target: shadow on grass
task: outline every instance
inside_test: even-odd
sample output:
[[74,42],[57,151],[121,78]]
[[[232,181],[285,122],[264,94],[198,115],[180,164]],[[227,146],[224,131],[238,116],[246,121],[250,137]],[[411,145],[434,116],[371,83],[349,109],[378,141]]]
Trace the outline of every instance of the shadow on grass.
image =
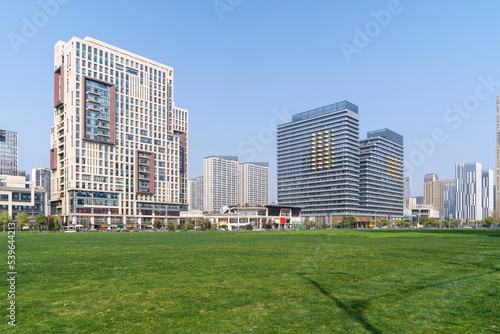
[[426,289],[439,287],[445,285],[471,279],[476,279],[480,277],[500,272],[500,268],[490,267],[493,270],[481,274],[464,276],[462,277],[419,286],[407,289],[398,290],[396,293],[390,293],[372,297],[365,300],[354,300],[349,303],[340,300],[327,291],[317,282],[301,273],[297,275],[312,285],[322,294],[330,299],[343,311],[355,321],[359,321],[366,330],[372,333],[383,333],[367,320],[367,318],[363,315],[363,311],[367,308],[371,300],[382,298],[392,297],[410,294]]
[[457,228],[445,229],[432,229],[422,228],[420,229],[379,229],[355,230],[358,231],[368,233],[381,233],[402,234],[409,233],[407,232],[422,234],[429,234],[452,235],[464,235],[479,236],[496,237],[500,237],[500,229],[461,229]]
[[349,316],[354,320],[360,322],[367,331],[371,333],[383,333],[374,326],[374,325],[369,322],[363,314],[363,310],[367,307],[368,301],[362,300],[355,300],[349,305],[334,296],[327,291],[318,283],[310,278],[303,275],[299,273],[299,276],[303,279],[307,281],[312,285],[320,292],[331,300],[342,310]]

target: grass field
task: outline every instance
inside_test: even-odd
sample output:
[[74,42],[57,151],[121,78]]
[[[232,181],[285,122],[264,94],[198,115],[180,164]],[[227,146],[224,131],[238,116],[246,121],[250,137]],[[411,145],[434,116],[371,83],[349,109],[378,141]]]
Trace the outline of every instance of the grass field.
[[[343,230],[335,231],[251,232],[66,233],[33,234],[17,234],[16,328],[9,328],[6,316],[0,325],[0,332],[41,333],[148,333],[280,333],[322,333],[341,332],[364,333],[424,333],[441,332],[464,333],[500,333],[500,231],[440,230],[414,230],[370,231]],[[4,278],[7,271],[7,234],[1,234],[4,263]],[[1,281],[3,315],[7,313],[7,282]]]

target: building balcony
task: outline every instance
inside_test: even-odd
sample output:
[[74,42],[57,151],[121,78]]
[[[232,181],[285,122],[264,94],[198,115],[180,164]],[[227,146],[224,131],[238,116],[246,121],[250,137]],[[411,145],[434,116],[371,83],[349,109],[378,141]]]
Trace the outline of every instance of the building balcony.
[[86,101],[92,103],[99,104],[101,103],[97,100],[87,99]]
[[92,91],[88,91],[85,93],[97,96],[99,96],[101,95],[97,92]]
[[96,112],[100,112],[100,110],[92,107],[89,107],[89,106],[85,109],[90,110]]

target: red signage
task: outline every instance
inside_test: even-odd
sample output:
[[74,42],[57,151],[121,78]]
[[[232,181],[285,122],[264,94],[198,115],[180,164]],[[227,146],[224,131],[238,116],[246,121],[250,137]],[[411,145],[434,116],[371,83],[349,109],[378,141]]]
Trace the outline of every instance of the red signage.
[[286,224],[286,218],[282,218],[284,217],[280,218],[280,223],[282,224]]

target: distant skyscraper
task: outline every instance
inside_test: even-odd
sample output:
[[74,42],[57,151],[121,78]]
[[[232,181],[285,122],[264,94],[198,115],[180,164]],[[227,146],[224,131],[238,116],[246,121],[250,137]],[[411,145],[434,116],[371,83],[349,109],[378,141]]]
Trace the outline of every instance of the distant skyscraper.
[[437,174],[431,173],[433,174],[426,174],[424,178],[424,183],[427,182],[433,182],[438,181],[438,177]]
[[18,136],[17,132],[5,130],[0,129],[0,175],[18,175]]
[[404,202],[403,159],[404,155],[403,146],[403,136],[400,135],[388,129],[379,130],[368,132],[367,139],[360,140],[360,199],[359,203],[361,211],[391,218],[403,218]]
[[494,174],[491,169],[483,169],[482,172],[482,217],[483,219],[489,216],[493,216],[494,204]]
[[36,168],[32,169],[32,176],[33,186],[36,187],[41,187],[45,189],[48,195],[49,193],[50,196],[51,190],[51,183],[50,185],[51,177],[51,173],[50,168],[46,167],[38,166]]
[[[439,215],[441,219],[448,219],[450,213],[454,214],[454,212],[448,211],[444,208],[446,207],[450,210],[450,208],[455,206],[455,204],[445,203],[447,199],[456,198],[453,194],[449,193],[453,188],[456,192],[456,180],[454,179],[444,180],[438,181],[438,178],[436,174],[428,174],[426,177],[427,180],[424,184],[424,204],[429,205],[439,210]],[[448,193],[445,195],[446,190]]]
[[456,217],[454,218],[464,221],[468,218],[474,221],[482,219],[483,208],[482,205],[482,167],[480,163],[474,162],[464,163],[457,164],[455,169],[457,194],[456,197]]
[[279,205],[287,205],[304,207],[302,212],[304,216],[349,215],[359,213],[359,120],[358,107],[350,102],[345,101],[294,115],[291,122],[277,126],[277,169],[278,201]]
[[412,185],[411,176],[405,176],[404,179],[404,203],[407,208],[409,205],[409,198],[411,198]]
[[189,186],[189,198],[190,210],[197,210],[204,211],[204,202],[203,204],[204,196],[204,178],[205,177],[201,176],[196,178],[188,180]]
[[238,205],[239,195],[238,162],[238,157],[234,156],[211,156],[204,159],[204,211],[213,212],[220,212],[224,206]]
[[239,166],[239,188],[240,192],[239,197],[239,201],[240,205],[244,205],[248,204],[251,206],[256,206],[269,204],[269,163],[257,162],[253,163],[250,162],[244,163]]

